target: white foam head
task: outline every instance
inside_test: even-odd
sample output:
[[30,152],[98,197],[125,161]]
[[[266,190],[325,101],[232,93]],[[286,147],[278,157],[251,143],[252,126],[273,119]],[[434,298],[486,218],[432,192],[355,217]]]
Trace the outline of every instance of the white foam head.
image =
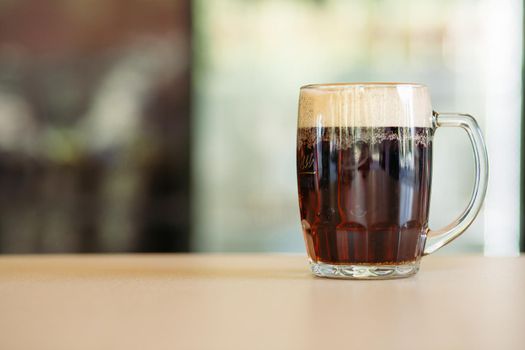
[[421,84],[399,83],[342,83],[340,84],[322,84],[306,85],[301,88],[300,96],[298,126],[304,127],[432,127],[432,111],[430,97],[427,87]]

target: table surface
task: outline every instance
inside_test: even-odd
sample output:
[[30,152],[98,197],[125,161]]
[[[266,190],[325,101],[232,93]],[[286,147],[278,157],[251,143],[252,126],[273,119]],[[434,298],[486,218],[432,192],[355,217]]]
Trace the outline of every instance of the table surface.
[[525,257],[509,258],[490,258],[475,256],[436,256],[424,257],[419,275],[406,279],[382,281],[329,280],[310,276],[305,257],[289,255],[175,255],[108,255],[8,256],[0,257],[0,349],[230,349],[416,349],[525,349]]

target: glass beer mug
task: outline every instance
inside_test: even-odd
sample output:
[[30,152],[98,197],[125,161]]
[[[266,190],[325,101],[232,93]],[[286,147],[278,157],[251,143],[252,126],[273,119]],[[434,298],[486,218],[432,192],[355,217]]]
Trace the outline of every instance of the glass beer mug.
[[[301,223],[312,272],[317,276],[337,278],[380,279],[406,277],[418,272],[421,257],[434,252],[464,232],[474,220],[481,207],[486,192],[488,177],[488,158],[481,132],[474,118],[466,114],[444,113],[433,112],[427,87],[421,84],[399,83],[351,83],[347,84],[318,84],[303,86],[300,91],[297,139],[297,170]],[[460,127],[467,132],[473,147],[475,163],[475,183],[471,199],[465,211],[451,224],[437,231],[428,228],[429,207],[431,188],[433,134],[438,127]]]

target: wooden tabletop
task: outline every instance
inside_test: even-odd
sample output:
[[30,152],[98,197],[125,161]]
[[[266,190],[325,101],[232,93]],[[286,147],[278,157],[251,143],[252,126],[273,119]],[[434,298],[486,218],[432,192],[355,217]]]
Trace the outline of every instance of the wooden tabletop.
[[59,350],[84,349],[338,349],[525,349],[525,258],[488,258],[473,256],[452,257],[432,256],[424,258],[419,275],[407,279],[380,281],[358,281],[322,279],[310,276],[305,257],[286,255],[112,255],[72,256],[0,256],[0,350],[45,349]]

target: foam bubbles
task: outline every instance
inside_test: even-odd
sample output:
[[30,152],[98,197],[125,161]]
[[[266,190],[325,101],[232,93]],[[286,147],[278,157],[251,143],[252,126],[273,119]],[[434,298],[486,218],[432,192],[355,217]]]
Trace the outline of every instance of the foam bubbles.
[[432,111],[430,98],[427,87],[419,84],[377,83],[357,83],[353,84],[332,84],[308,85],[301,88],[300,97],[298,127],[423,127],[428,128],[432,127]]

